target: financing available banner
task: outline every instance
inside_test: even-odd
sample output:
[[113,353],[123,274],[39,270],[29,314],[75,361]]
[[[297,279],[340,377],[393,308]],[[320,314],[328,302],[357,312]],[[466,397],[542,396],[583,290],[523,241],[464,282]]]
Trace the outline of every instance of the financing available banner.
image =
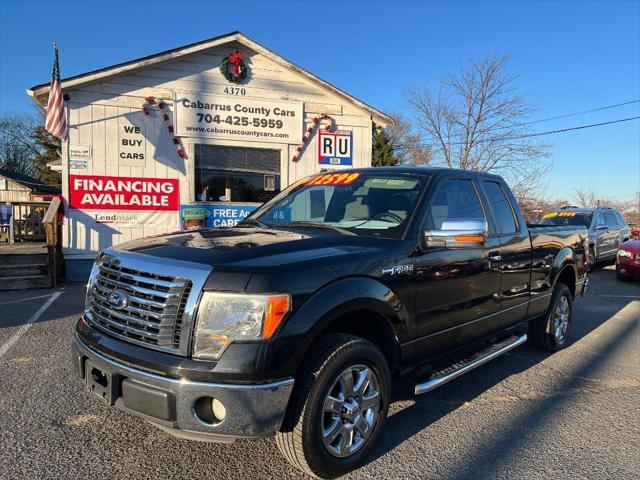
[[189,137],[205,137],[226,138],[239,140],[296,144],[301,142],[304,127],[302,102],[291,102],[267,99],[252,99],[226,96],[210,95],[177,94],[174,103],[176,136]]
[[80,175],[70,175],[69,188],[69,206],[74,209],[85,210],[136,210],[175,211],[179,210],[179,184],[177,179],[160,179],[137,177],[96,176]]
[[174,229],[178,222],[177,213],[180,207],[179,200],[179,183],[177,179],[159,179],[155,178],[82,175],[69,175],[69,215],[77,221],[123,227],[165,226]]

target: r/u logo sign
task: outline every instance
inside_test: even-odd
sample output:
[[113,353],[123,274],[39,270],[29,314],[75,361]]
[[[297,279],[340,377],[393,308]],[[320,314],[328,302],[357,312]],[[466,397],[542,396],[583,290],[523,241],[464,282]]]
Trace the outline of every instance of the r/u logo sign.
[[353,131],[339,130],[337,131],[320,131],[318,141],[319,148],[318,157],[318,163],[325,165],[352,165],[352,147]]

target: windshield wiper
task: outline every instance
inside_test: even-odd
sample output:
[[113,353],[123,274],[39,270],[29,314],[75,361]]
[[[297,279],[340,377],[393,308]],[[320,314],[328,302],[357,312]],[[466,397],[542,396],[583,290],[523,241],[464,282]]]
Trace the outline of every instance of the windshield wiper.
[[236,225],[237,227],[241,227],[253,225],[258,227],[267,229],[270,228],[268,225],[254,218],[248,218],[243,220]]
[[296,221],[294,222],[282,222],[274,224],[273,223],[273,227],[282,228],[287,228],[291,227],[296,228],[311,228],[326,229],[335,231],[344,235],[356,235],[355,233],[343,228],[323,223],[308,222],[300,221]]

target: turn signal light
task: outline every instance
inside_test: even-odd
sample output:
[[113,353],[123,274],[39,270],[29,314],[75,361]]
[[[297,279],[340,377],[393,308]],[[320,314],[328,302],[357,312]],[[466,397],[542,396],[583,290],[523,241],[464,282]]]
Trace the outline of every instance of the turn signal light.
[[289,301],[289,295],[278,295],[269,297],[263,323],[263,329],[262,336],[265,338],[270,338],[273,334],[284,317],[289,310],[290,306]]
[[473,236],[469,235],[460,235],[455,237],[455,242],[460,242],[481,243],[484,242],[484,236],[480,235]]

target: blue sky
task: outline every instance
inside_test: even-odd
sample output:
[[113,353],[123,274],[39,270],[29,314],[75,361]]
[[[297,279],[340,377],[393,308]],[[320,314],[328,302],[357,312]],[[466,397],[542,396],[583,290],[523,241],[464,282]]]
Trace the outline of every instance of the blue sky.
[[[531,120],[557,116],[621,102],[640,99],[640,1],[604,2],[223,2],[88,2],[17,2],[0,0],[0,114],[33,109],[24,89],[49,80],[52,58],[51,41],[59,43],[62,77],[69,76],[233,31],[239,30],[279,54],[381,110],[406,111],[406,89],[427,82],[435,83],[442,75],[456,70],[463,60],[493,53],[511,53],[513,70],[521,73],[520,90],[537,109]],[[555,168],[548,178],[546,196],[570,199],[575,186],[591,186],[599,195],[628,200],[640,187],[640,121],[635,121],[543,137],[553,144]],[[536,131],[546,131],[640,115],[640,103],[628,106],[534,125]]]

